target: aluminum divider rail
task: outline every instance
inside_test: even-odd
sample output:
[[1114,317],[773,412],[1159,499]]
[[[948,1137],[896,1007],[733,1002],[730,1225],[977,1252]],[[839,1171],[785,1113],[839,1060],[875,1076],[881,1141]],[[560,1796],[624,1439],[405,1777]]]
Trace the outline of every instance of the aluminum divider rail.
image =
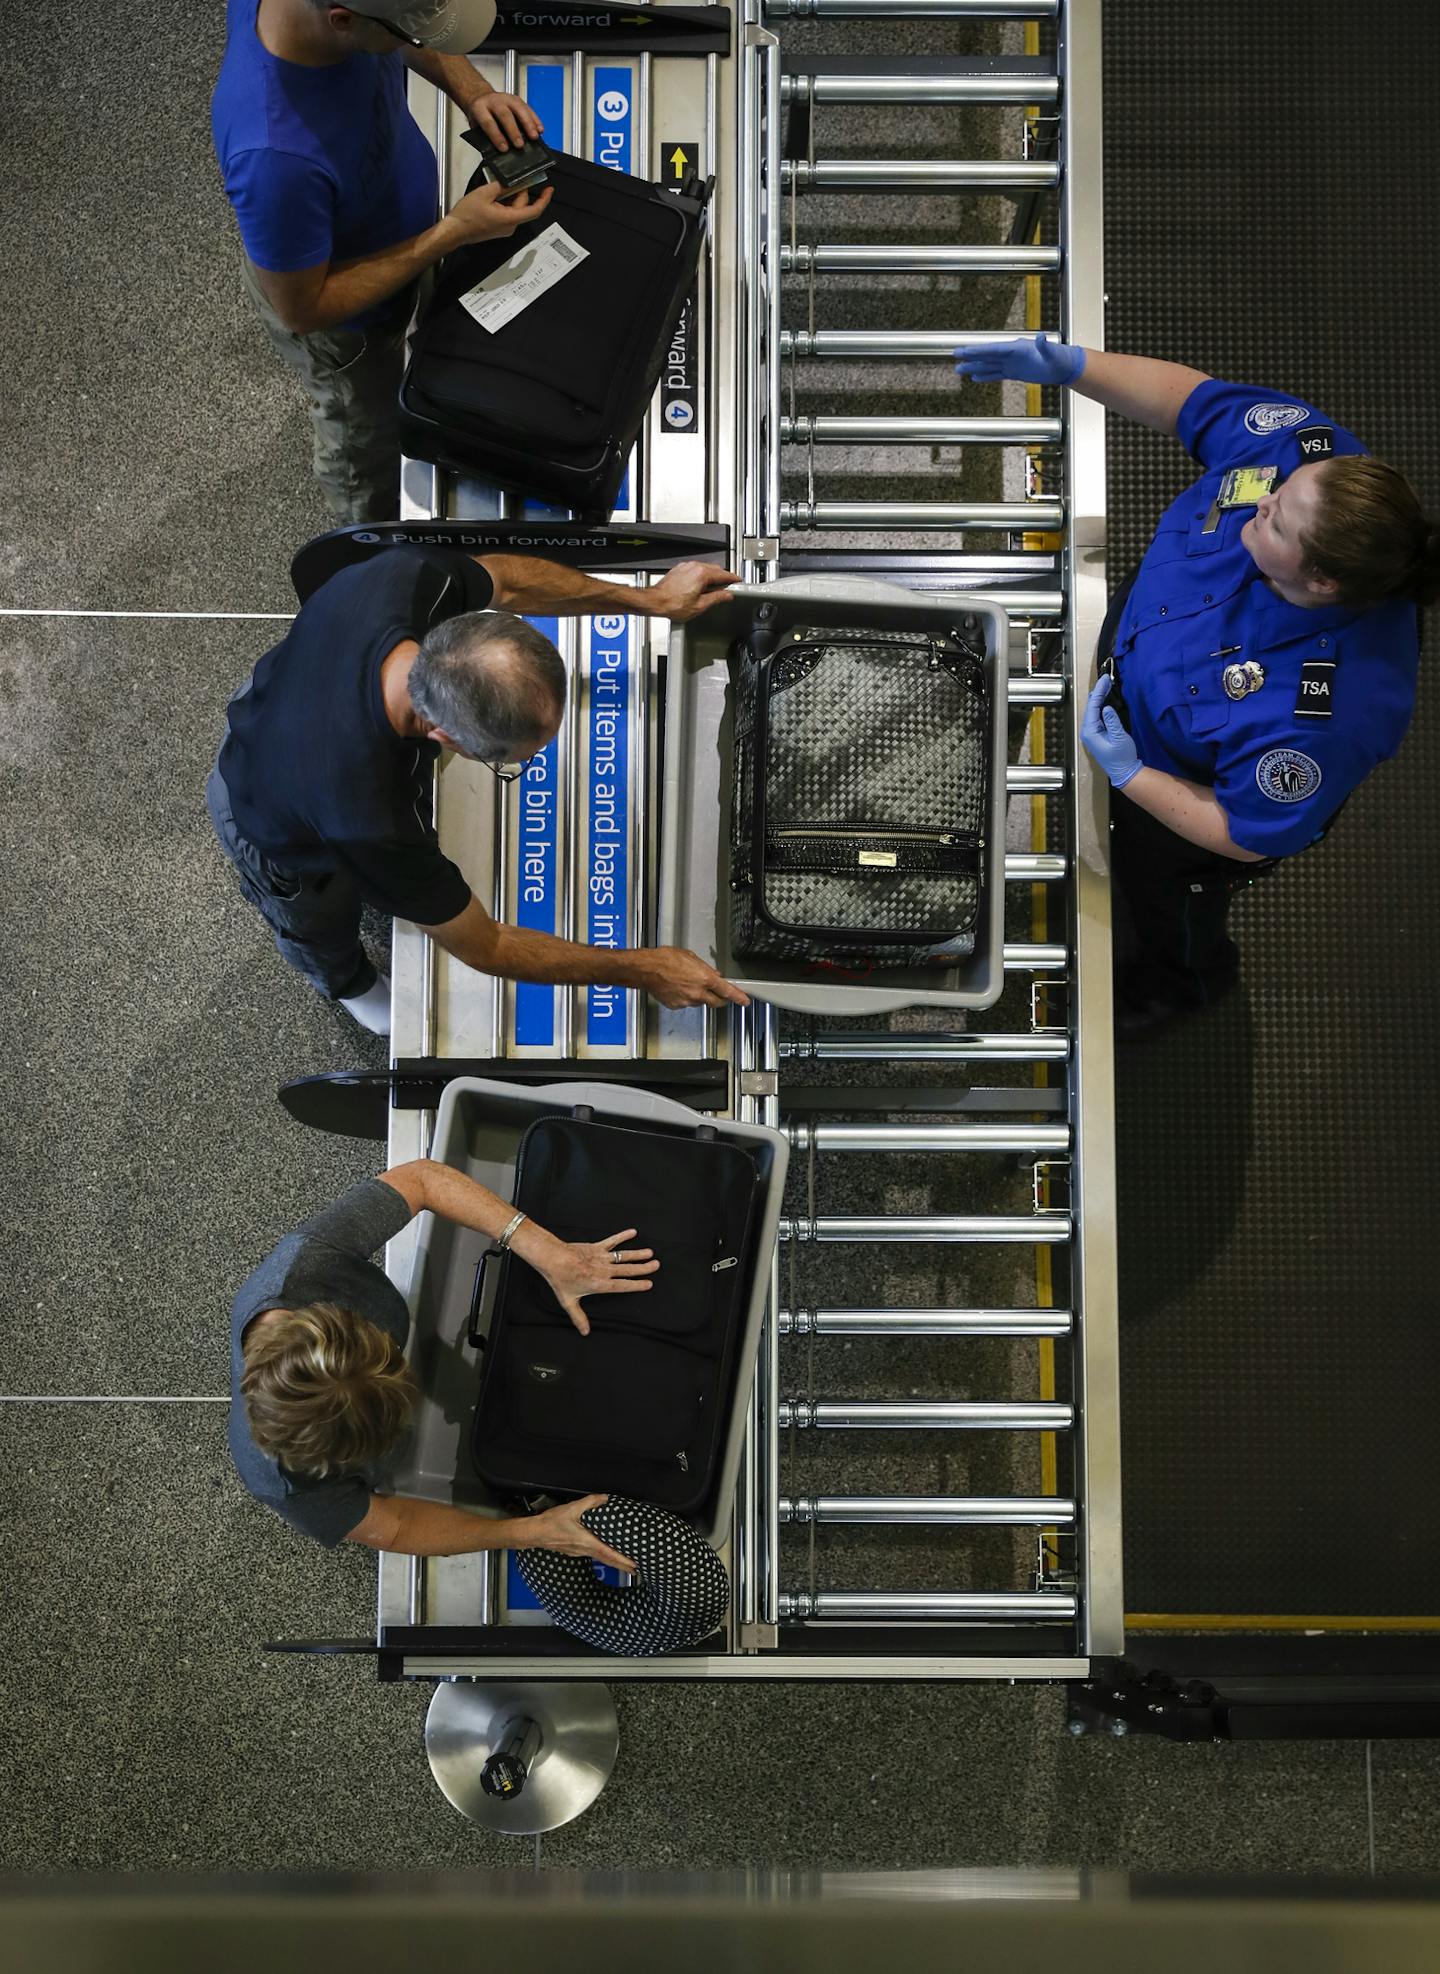
[[[638,520],[729,523],[733,563],[752,583],[789,572],[795,530],[998,532],[1004,551],[948,547],[894,563],[850,545],[802,552],[804,570],[883,570],[920,587],[976,591],[1005,605],[1024,667],[1011,673],[1011,705],[1050,710],[1065,758],[1010,763],[1007,792],[1063,807],[1066,847],[1007,851],[1007,884],[1045,887],[1047,933],[1005,942],[1005,972],[1063,986],[1063,1016],[1033,1008],[1028,1027],[831,1029],[769,1009],[664,1013],[624,995],[623,1027],[600,1025],[583,991],[505,990],[451,962],[411,927],[396,926],[394,1054],[728,1058],[736,1116],[785,1128],[799,1157],[951,1161],[984,1157],[1069,1171],[1068,1197],[1023,1212],[833,1213],[795,1210],[783,1218],[727,1553],[734,1603],[724,1632],[704,1650],[647,1661],[599,1657],[506,1617],[504,1558],[381,1559],[379,1641],[406,1677],[1074,1678],[1120,1642],[1120,1618],[1106,915],[1101,802],[1078,748],[1076,678],[1103,611],[1103,454],[1098,413],[1068,402],[1059,417],[1008,406],[1004,418],[799,415],[785,400],[786,367],[831,358],[949,364],[952,332],[783,326],[783,284],[801,281],[822,315],[826,281],[854,273],[1051,275],[1061,296],[1059,331],[1099,343],[1099,0],[742,0],[728,58],[574,52],[478,59],[491,81],[525,93],[537,68],[559,74],[565,146],[586,151],[622,96],[630,119],[618,166],[660,176],[663,145],[694,142],[718,183],[696,323],[702,416],[683,438],[650,421],[632,466],[629,512]],[[655,679],[664,629],[633,615],[603,631],[557,626],[576,684],[554,758],[506,793],[457,762],[437,777],[441,840],[475,877],[494,869],[493,906],[513,919],[532,863],[527,818],[544,792],[551,863],[535,882],[557,929],[590,936],[597,638],[625,644],[628,671],[622,722],[630,768],[623,820],[627,942],[649,937],[656,889]],[[780,1291],[785,1271],[821,1244],[868,1249],[996,1243],[1069,1258],[1062,1306],[813,1307]],[[1053,1436],[1073,1449],[1074,1488],[1027,1494],[832,1491],[784,1484],[785,1447],[794,1436],[844,1447],[918,1432]],[[781,1529],[834,1526],[1036,1531],[1047,1555],[1062,1540],[1074,1567],[1038,1566],[1030,1587],[911,1590],[785,1580]],[[899,1338],[956,1346],[991,1337],[1068,1353],[1069,1389],[957,1399],[937,1385],[905,1401],[782,1390],[782,1342],[792,1339]],[[950,1123],[905,1113],[896,1091],[860,1122],[783,1116],[782,1068],[827,1062],[982,1072],[986,1064],[1026,1065],[1066,1085],[1063,1117]],[[976,240],[896,249],[786,240],[786,210],[818,191],[958,190],[1057,196],[1059,245]],[[1021,500],[841,503],[784,497],[782,447],[1009,447],[1041,460],[1043,488]],[[785,74],[770,20],[824,18],[1058,21],[1058,61],[988,65],[867,61],[865,74]],[[812,134],[832,103],[904,104],[1013,105],[1018,132],[1028,105],[1059,121],[1059,155],[942,161],[826,158]],[[489,489],[406,463],[407,517],[520,512]],[[412,84],[454,189],[464,162],[444,100]],[[414,1156],[430,1141],[425,1113],[394,1111],[390,1156]],[[784,157],[785,118],[793,107],[811,118],[811,155]],[[1065,653],[1063,670],[1039,668],[1035,640],[1048,629]],[[397,1280],[407,1281],[410,1242],[402,1236],[386,1257]],[[1034,534],[1059,535],[1058,549],[1036,552]]]

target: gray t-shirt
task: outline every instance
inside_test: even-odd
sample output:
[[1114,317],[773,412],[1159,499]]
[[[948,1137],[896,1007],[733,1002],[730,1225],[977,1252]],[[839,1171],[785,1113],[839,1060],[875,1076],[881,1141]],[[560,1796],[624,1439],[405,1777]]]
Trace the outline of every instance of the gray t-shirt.
[[244,1365],[241,1337],[248,1322],[266,1308],[298,1308],[317,1301],[331,1302],[362,1317],[404,1346],[410,1325],[406,1302],[384,1273],[368,1259],[409,1222],[412,1212],[401,1194],[380,1179],[368,1179],[350,1188],[339,1200],[282,1240],[244,1282],[232,1304],[230,1447],[236,1469],[249,1491],[294,1527],[332,1548],[365,1518],[373,1488],[389,1479],[383,1467],[372,1466],[362,1473],[315,1480],[290,1474],[254,1443],[240,1386]]

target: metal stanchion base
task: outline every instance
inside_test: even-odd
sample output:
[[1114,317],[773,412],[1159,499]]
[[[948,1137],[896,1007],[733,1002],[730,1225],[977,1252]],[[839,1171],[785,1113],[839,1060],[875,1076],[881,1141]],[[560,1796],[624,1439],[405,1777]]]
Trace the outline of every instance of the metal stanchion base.
[[[426,1750],[436,1782],[451,1804],[481,1827],[508,1835],[535,1835],[562,1827],[585,1811],[604,1789],[618,1754],[618,1722],[609,1690],[596,1681],[482,1682],[463,1680],[439,1684],[428,1711],[425,1734]],[[481,1777],[514,1722],[531,1721],[540,1740],[521,1785],[508,1795],[490,1794]]]

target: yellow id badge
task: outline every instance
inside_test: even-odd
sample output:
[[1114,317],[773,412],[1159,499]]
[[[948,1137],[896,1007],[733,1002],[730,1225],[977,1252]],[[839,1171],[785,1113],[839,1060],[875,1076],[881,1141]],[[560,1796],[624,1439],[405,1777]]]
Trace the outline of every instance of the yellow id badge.
[[1216,498],[1218,506],[1224,509],[1255,505],[1261,497],[1271,492],[1279,476],[1279,466],[1241,466],[1227,470]]

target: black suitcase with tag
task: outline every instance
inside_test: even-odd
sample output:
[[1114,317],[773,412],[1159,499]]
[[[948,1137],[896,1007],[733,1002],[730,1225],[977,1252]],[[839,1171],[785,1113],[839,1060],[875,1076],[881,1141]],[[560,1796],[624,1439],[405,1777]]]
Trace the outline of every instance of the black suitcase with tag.
[[[661,1265],[644,1292],[593,1295],[584,1303],[591,1334],[579,1334],[541,1276],[515,1255],[505,1254],[484,1355],[471,1450],[477,1474],[503,1497],[620,1492],[688,1515],[701,1508],[714,1481],[730,1422],[753,1269],[752,1247],[759,1218],[760,1176],[750,1156],[703,1125],[693,1134],[596,1123],[583,1108],[573,1116],[541,1118],[528,1129],[520,1149],[514,1203],[549,1231],[567,1241],[599,1241],[633,1225],[637,1246],[652,1247]],[[483,1259],[470,1312],[472,1342],[482,1294]]]
[[732,651],[734,706],[730,858],[730,948],[738,956],[873,966],[947,964],[972,949],[990,868],[985,832],[989,808],[991,733],[989,691],[979,622],[959,619],[950,631],[794,628],[781,637],[767,624],[774,606],[760,606],[754,628]]
[[[434,295],[415,333],[399,401],[403,453],[589,514],[612,510],[668,348],[694,286],[710,190],[693,178],[676,190],[556,152],[547,169],[554,196],[544,214],[509,237],[465,247],[442,262]],[[481,326],[460,300],[498,269],[536,251],[535,243],[553,227],[564,231],[557,248],[562,262],[573,255],[572,241],[585,252],[555,284],[494,331]],[[483,182],[483,167],[468,188]]]

